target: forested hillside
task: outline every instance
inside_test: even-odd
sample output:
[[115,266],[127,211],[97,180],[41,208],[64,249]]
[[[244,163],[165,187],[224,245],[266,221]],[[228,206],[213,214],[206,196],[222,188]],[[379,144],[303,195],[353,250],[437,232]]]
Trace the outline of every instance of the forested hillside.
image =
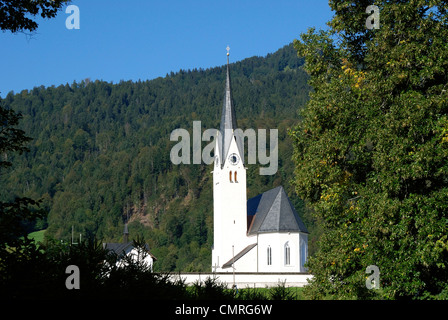
[[[169,140],[171,131],[180,127],[192,132],[193,120],[201,121],[203,129],[219,127],[225,80],[225,67],[203,70],[182,70],[157,79],[137,82],[124,81],[117,84],[87,79],[82,82],[47,88],[40,87],[14,94],[10,93],[1,102],[4,107],[23,113],[20,126],[32,140],[28,145],[29,152],[22,154],[3,154],[2,157],[13,163],[12,167],[1,173],[0,200],[10,200],[17,196],[25,196],[35,199],[43,199],[42,205],[48,212],[47,220],[37,222],[35,229],[47,228],[46,237],[70,241],[72,226],[76,236],[94,236],[105,241],[121,241],[124,220],[129,218],[130,237],[143,236],[158,259],[155,270],[209,271],[211,248],[213,240],[211,167],[204,165],[173,165],[170,160],[170,150],[176,143]],[[308,99],[307,75],[300,68],[302,62],[291,44],[265,57],[253,57],[231,64],[233,94],[239,125],[242,129],[250,128],[279,129],[279,170],[274,176],[259,176],[258,165],[248,165],[248,198],[280,184],[284,186],[302,216],[304,207],[290,186],[293,170],[291,141],[287,134],[288,129],[294,127],[298,120],[298,111]]]

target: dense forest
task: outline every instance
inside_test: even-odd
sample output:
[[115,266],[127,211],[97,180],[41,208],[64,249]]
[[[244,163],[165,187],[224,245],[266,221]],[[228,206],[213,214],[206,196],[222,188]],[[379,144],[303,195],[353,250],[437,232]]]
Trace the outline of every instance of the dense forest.
[[[136,82],[125,81],[115,84],[91,79],[55,87],[38,87],[18,93],[10,92],[1,102],[2,106],[23,114],[18,126],[33,140],[27,144],[29,151],[22,154],[6,153],[1,155],[4,160],[12,162],[13,166],[1,172],[0,201],[11,201],[16,196],[42,200],[41,207],[48,212],[47,217],[30,226],[30,230],[46,229],[45,237],[70,242],[72,233],[77,237],[95,237],[105,242],[121,241],[124,221],[129,221],[130,238],[143,236],[158,260],[154,267],[156,271],[209,271],[213,231],[212,189],[210,167],[206,165],[173,165],[170,160],[170,150],[176,143],[169,140],[171,132],[178,127],[192,132],[193,121],[201,121],[202,130],[219,127],[225,80],[225,66],[203,70],[182,70],[168,74],[163,78]],[[308,100],[308,75],[300,68],[303,63],[291,44],[265,57],[253,57],[231,64],[232,87],[239,128],[279,129],[279,171],[273,176],[260,176],[258,165],[248,165],[248,199],[282,183],[311,232],[310,253],[315,250],[316,229],[310,217],[305,213],[304,204],[294,193],[291,182],[294,169],[291,158],[293,152],[288,132],[299,120],[298,112]],[[203,142],[203,147],[210,142]]]

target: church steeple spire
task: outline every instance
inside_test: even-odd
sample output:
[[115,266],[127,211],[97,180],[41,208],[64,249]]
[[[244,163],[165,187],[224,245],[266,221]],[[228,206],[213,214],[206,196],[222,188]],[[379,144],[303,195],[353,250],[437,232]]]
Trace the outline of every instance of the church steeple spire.
[[225,262],[230,260],[234,255],[249,245],[247,238],[247,203],[246,188],[247,184],[246,175],[246,169],[244,165],[243,133],[237,126],[235,110],[233,103],[231,85],[229,55],[229,47],[227,47],[227,57],[225,90],[220,128],[217,133],[215,153],[216,157],[213,173],[214,242],[212,253],[212,266],[214,266],[216,271],[223,271],[222,266]]
[[220,128],[219,137],[219,152],[221,160],[221,166],[223,166],[227,158],[230,145],[233,138],[235,138],[240,155],[241,159],[245,156],[243,155],[242,142],[239,135],[234,131],[238,128],[237,125],[235,110],[232,97],[229,57],[230,53],[229,52],[230,48],[227,46],[227,55],[226,78],[225,95],[223,104]]

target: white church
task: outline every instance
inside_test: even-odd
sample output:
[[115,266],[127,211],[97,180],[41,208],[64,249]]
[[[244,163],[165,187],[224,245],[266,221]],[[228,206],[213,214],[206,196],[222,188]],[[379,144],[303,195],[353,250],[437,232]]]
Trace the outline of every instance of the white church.
[[213,174],[214,228],[214,241],[212,253],[212,272],[306,272],[304,265],[307,259],[308,247],[308,231],[289,199],[282,186],[274,188],[248,200],[246,186],[246,172],[243,149],[243,138],[238,134],[235,111],[232,98],[229,64],[229,53],[227,53],[227,70],[225,94],[220,127],[216,141]]

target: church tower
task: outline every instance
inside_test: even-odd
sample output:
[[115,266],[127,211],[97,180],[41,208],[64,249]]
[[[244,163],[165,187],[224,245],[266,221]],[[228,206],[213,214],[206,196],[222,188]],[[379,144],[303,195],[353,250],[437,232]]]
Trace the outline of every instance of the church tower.
[[237,127],[235,111],[232,98],[229,63],[229,47],[227,47],[227,60],[225,94],[224,98],[220,128],[217,134],[215,149],[215,159],[213,173],[214,228],[214,243],[212,253],[212,271],[220,272],[225,271],[233,271],[228,269],[223,270],[222,266],[247,246],[247,219],[246,170],[244,163],[243,139],[239,131],[235,131]]

